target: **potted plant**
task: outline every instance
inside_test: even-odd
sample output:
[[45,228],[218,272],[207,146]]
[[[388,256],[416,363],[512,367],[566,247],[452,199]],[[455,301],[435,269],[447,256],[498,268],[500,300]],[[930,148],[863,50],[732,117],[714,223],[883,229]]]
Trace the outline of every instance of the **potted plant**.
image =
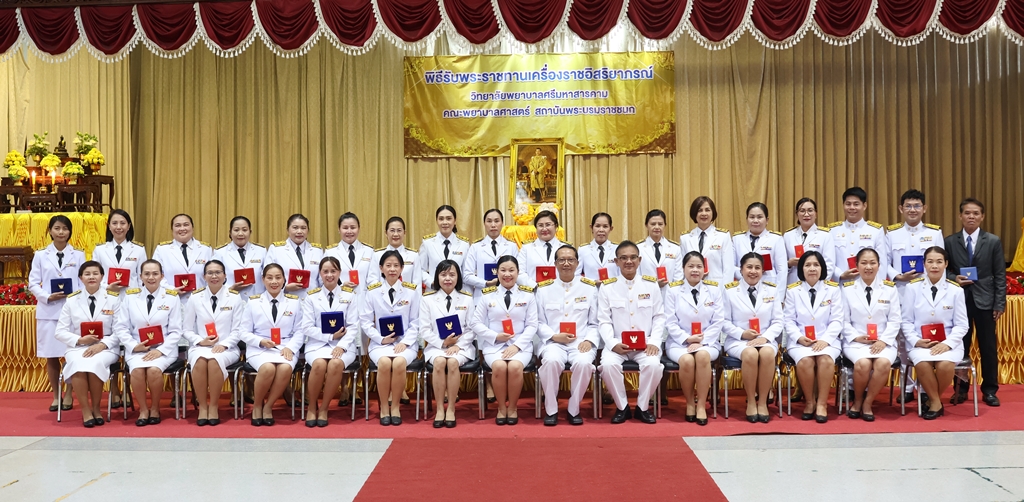
[[45,171],[46,175],[49,175],[61,167],[61,160],[56,155],[52,154],[48,154],[39,162],[39,166]]
[[26,155],[32,157],[38,166],[42,158],[49,154],[49,148],[50,144],[47,138],[48,130],[41,135],[37,134],[33,134],[33,140],[27,144]]
[[89,153],[92,149],[96,148],[98,141],[97,137],[88,133],[76,132],[76,137],[73,141],[75,148],[75,154],[80,158]]
[[77,162],[68,162],[63,167],[61,175],[72,185],[77,184],[78,178],[85,175],[83,167]]
[[26,162],[25,157],[15,150],[12,150],[5,155],[4,166],[8,171],[8,176],[11,178],[15,185],[21,186],[22,184],[21,180],[28,176],[28,172],[25,166]]
[[81,158],[81,163],[90,166],[91,171],[93,174],[98,173],[103,165],[105,165],[105,157],[97,148],[93,148]]

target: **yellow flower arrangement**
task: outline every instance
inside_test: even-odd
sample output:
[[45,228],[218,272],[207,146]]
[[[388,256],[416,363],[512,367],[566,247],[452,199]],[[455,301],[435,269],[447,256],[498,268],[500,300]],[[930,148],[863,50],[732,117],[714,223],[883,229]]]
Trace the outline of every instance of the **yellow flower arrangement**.
[[8,176],[16,182],[20,180],[29,176],[28,172],[24,165],[19,164],[16,164],[8,166]]
[[52,154],[47,154],[42,160],[39,165],[48,173],[55,171],[61,166],[60,158]]
[[26,164],[26,159],[21,153],[16,150],[12,150],[6,154],[4,162],[4,167],[10,167],[15,165],[19,165],[24,167]]
[[81,157],[81,162],[86,165],[94,165],[92,164],[105,165],[105,158],[103,154],[96,148],[92,148],[86,154]]
[[85,172],[83,168],[79,163],[73,162],[68,162],[63,167],[61,175],[66,178],[84,176]]

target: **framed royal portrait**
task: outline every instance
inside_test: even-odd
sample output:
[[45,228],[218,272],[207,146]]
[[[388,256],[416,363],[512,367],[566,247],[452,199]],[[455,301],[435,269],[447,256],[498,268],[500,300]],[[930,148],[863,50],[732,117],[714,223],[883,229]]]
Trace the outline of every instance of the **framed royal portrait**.
[[543,204],[554,204],[560,209],[564,207],[565,188],[564,161],[564,138],[528,138],[528,139],[511,139],[511,154],[509,184],[509,192],[510,210],[514,210],[518,204],[526,204],[535,209]]

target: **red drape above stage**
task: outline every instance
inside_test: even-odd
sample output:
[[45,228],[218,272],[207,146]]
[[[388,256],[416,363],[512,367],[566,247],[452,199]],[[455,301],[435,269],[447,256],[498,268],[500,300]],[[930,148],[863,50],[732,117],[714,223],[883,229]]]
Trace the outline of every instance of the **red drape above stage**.
[[357,55],[373,47],[381,36],[406,49],[431,42],[440,31],[448,34],[451,42],[476,53],[504,40],[533,50],[546,50],[554,36],[566,30],[583,41],[597,41],[623,27],[664,47],[685,33],[709,49],[725,48],[748,30],[764,45],[778,49],[789,47],[811,30],[833,44],[853,43],[868,29],[876,28],[887,40],[902,45],[916,44],[936,30],[954,42],[969,43],[995,27],[1017,44],[1024,44],[1024,0],[629,0],[377,0],[263,0],[233,2],[0,9],[0,53],[8,56],[21,45],[45,58],[60,60],[84,46],[98,59],[117,60],[139,43],[166,57],[181,56],[201,40],[212,50],[223,56],[234,56],[249,46],[256,37],[281,56],[302,55],[323,36],[340,50]]

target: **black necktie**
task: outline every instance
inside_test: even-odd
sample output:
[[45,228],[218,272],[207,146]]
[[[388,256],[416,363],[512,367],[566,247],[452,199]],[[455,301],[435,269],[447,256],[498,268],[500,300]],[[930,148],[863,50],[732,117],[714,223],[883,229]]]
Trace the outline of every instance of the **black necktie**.
[[90,312],[90,316],[94,315],[95,309],[95,296],[89,296],[90,305],[89,306]]
[[329,292],[328,295],[329,307],[332,307],[333,305],[334,297],[334,293],[333,292]]
[[932,297],[933,301],[936,297],[937,293],[938,290],[936,286],[932,286],[931,289]]
[[604,255],[605,257],[603,245],[599,245],[598,250],[599,248],[599,265],[604,265]]
[[751,243],[751,251],[754,251],[756,248],[756,243],[759,237],[751,235],[750,239]]
[[120,263],[122,256],[122,246],[117,244],[116,248],[116,252],[115,257],[117,262]]
[[512,294],[510,290],[509,290],[505,292],[505,296],[504,300],[506,308],[507,309],[509,309],[511,304],[511,294]]
[[496,240],[492,240],[491,243],[492,254],[495,256],[497,256]]
[[64,253],[62,252],[57,252],[56,254],[58,258],[58,264],[59,268],[62,268],[63,267],[62,260],[63,262]]
[[182,244],[181,247],[182,255],[185,261],[186,265],[187,267],[189,263],[189,261],[187,252],[188,248],[187,244]]
[[389,291],[389,298],[391,303],[393,304],[394,302],[394,298],[395,290],[394,288],[390,288]]
[[304,263],[302,254],[301,250],[299,246],[296,246],[295,249],[296,255],[298,259],[301,268],[304,268]]
[[348,257],[352,266],[354,266],[355,258],[354,247],[355,246],[350,244],[349,248]]
[[152,308],[153,302],[155,298],[154,295],[150,294],[148,295],[147,296],[147,313],[150,313]]
[[870,306],[872,289],[871,287],[867,287],[866,289],[865,287],[866,299],[867,302]]
[[217,302],[218,300],[216,296],[211,294],[212,311],[215,313],[217,308]]
[[810,296],[810,304],[812,308],[813,309],[815,305],[816,294],[816,290],[814,288],[810,288],[809,290]]
[[974,248],[972,245],[972,237],[968,235],[967,240],[967,244],[966,248],[968,255],[968,265],[973,265],[974,252]]
[[551,259],[552,246],[550,242],[546,242],[546,257],[547,261],[550,261]]
[[703,254],[704,243],[706,235],[706,231],[701,231],[698,244],[699,250],[700,253]]
[[662,244],[659,242],[655,243],[654,244],[655,252],[655,256],[656,262],[660,262],[661,258],[660,245]]
[[272,318],[275,323],[278,315],[278,301],[277,299],[273,299],[271,300],[272,306]]
[[238,248],[237,250],[241,261],[244,266],[245,263],[245,249],[243,248]]
[[748,296],[751,302],[752,306],[756,306],[756,297],[755,293],[757,288],[752,286],[748,288]]
[[450,240],[446,238],[443,242],[444,246],[444,256],[446,260],[449,256],[450,250],[449,251]]
[[802,232],[802,244],[806,242],[807,234],[805,231],[803,234]]
[[694,303],[695,305],[699,305],[698,300],[699,293],[698,289],[695,288],[690,290],[693,297]]
[[447,295],[446,298],[446,308],[450,313],[452,297],[449,295]]

